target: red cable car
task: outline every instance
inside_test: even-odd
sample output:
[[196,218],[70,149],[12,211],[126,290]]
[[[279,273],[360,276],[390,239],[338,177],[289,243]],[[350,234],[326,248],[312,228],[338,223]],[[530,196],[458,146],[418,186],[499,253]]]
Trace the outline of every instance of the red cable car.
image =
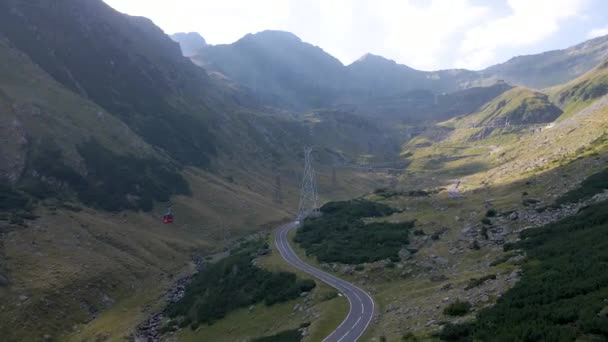
[[173,215],[171,211],[171,207],[168,207],[167,212],[163,217],[163,224],[172,224],[174,220],[174,219]]

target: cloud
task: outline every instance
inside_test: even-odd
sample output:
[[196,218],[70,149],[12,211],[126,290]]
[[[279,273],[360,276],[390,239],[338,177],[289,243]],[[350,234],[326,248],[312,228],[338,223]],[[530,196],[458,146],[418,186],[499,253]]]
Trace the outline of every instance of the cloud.
[[460,58],[455,64],[459,67],[478,69],[485,67],[494,62],[495,57],[500,49],[509,48],[519,48],[534,45],[548,38],[559,31],[561,22],[566,19],[579,16],[585,5],[586,0],[508,0],[508,4],[511,10],[510,14],[471,28],[466,33],[460,45]]
[[608,26],[605,27],[592,29],[587,35],[587,38],[591,39],[603,36],[608,35]]
[[246,34],[269,29],[275,29],[293,32],[305,41],[321,47],[344,63],[349,64],[368,52],[383,56],[418,69],[433,70],[442,67],[464,67],[478,69],[493,63],[509,49],[524,50],[556,34],[565,20],[582,15],[582,9],[589,0],[499,0],[491,1],[469,0],[280,0],[233,0],[211,1],[189,0],[103,0],[119,10],[131,14],[149,17],[168,33],[187,31],[197,31],[211,44],[232,43]]

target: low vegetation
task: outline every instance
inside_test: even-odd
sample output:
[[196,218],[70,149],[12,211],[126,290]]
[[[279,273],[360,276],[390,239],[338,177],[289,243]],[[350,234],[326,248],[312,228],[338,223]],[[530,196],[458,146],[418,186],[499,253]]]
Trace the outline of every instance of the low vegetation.
[[452,303],[445,308],[443,312],[445,315],[452,316],[463,316],[467,314],[470,310],[472,306],[470,302],[457,300],[456,302]]
[[298,342],[302,340],[302,333],[298,330],[288,330],[271,336],[263,337],[252,340],[254,342]]
[[256,254],[264,245],[264,241],[253,241],[243,245],[238,250],[228,257],[208,266],[197,274],[187,288],[184,297],[179,301],[168,308],[169,316],[175,318],[182,317],[182,326],[189,324],[194,328],[203,323],[211,324],[224,317],[230,311],[262,302],[269,306],[280,302],[284,302],[299,297],[301,293],[310,291],[317,285],[311,280],[299,280],[295,274],[286,272],[271,272],[258,267],[253,264],[253,260]]
[[398,259],[398,252],[408,241],[409,230],[414,226],[414,222],[395,223],[379,222],[365,223],[363,218],[388,216],[396,211],[383,204],[362,200],[341,202],[330,202],[321,208],[322,216],[309,218],[305,220],[304,224],[296,233],[295,241],[303,247],[308,255],[315,255],[320,262],[338,262],[348,264],[358,264],[386,259]]
[[592,175],[583,181],[579,187],[566,193],[560,197],[556,200],[556,204],[558,205],[575,202],[586,200],[601,192],[608,189],[608,169],[604,169],[604,170]]
[[489,280],[494,280],[497,278],[496,274],[491,274],[478,278],[474,278],[470,279],[468,283],[465,287],[465,291],[479,286]]
[[153,207],[154,201],[164,202],[169,201],[171,194],[190,194],[189,186],[176,168],[166,163],[157,160],[138,158],[127,155],[119,155],[107,149],[95,141],[90,141],[78,147],[78,151],[83,159],[87,171],[84,176],[63,163],[62,151],[51,142],[47,142],[36,148],[30,159],[28,167],[29,172],[21,181],[20,188],[34,198],[41,199],[52,197],[65,196],[66,186],[75,193],[80,201],[89,206],[109,211],[132,210],[150,211]]
[[528,256],[527,260],[523,265],[523,274],[521,280],[498,300],[495,306],[481,311],[473,323],[446,326],[440,336],[443,340],[518,341],[561,341],[584,340],[605,340],[608,336],[608,255],[608,201],[584,209],[577,215],[540,228],[526,230],[521,233],[522,240],[509,248],[524,249]]

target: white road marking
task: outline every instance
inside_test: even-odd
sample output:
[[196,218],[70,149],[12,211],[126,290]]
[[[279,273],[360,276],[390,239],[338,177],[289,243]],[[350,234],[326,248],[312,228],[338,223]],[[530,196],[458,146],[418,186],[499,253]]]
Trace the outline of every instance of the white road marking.
[[292,249],[287,240],[287,235],[290,229],[296,227],[287,225],[280,228],[278,232],[275,236],[275,244],[279,250],[280,255],[289,263],[293,266],[317,278],[338,290],[340,296],[345,296],[349,302],[349,312],[347,316],[337,328],[322,341],[338,338],[333,335],[338,333],[342,328],[351,318],[354,314],[353,310],[354,306],[350,294],[355,296],[361,306],[361,314],[356,321],[343,336],[335,342],[342,342],[349,334],[355,330],[362,319],[365,312],[365,307],[364,302],[357,292],[360,292],[366,296],[372,307],[372,311],[369,316],[365,326],[359,333],[357,337],[347,341],[357,341],[367,329],[373,318],[373,313],[375,309],[375,303],[369,294],[357,287],[341,279],[313,267],[302,261]]

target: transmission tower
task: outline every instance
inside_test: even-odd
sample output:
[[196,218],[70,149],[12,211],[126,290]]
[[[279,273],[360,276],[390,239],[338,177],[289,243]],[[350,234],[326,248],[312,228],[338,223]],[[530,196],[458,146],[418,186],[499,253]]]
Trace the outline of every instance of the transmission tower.
[[302,220],[308,216],[316,214],[318,211],[318,201],[314,169],[312,163],[313,160],[312,155],[312,147],[306,147],[304,151],[305,160],[304,171],[301,188],[300,197],[297,220]]

